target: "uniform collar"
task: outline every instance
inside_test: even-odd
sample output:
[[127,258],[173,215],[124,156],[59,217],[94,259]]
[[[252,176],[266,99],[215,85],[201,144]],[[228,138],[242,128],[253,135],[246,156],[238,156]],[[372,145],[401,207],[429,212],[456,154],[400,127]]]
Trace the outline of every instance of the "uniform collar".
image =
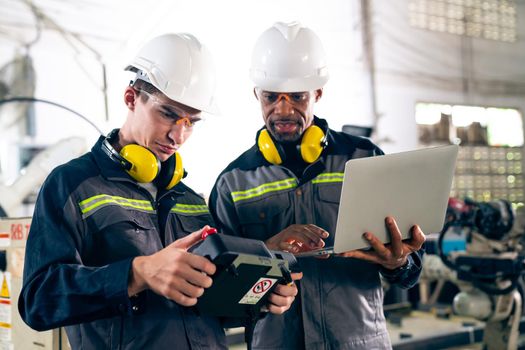
[[102,176],[108,179],[112,179],[127,180],[135,182],[131,176],[117,163],[112,160],[102,149],[102,144],[106,137],[101,135],[91,150],[96,162],[100,169]]

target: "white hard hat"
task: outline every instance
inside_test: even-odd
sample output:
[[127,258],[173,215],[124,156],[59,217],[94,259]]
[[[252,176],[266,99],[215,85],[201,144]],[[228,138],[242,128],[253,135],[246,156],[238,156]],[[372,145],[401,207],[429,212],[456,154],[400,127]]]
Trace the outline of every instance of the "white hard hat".
[[309,91],[322,88],[329,78],[323,45],[317,35],[310,28],[302,27],[299,22],[284,23],[278,22],[263,33],[258,39],[253,50],[250,77],[256,86],[264,90],[278,92],[290,92]]
[[165,34],[152,39],[141,48],[139,52],[125,69],[138,73],[136,78],[149,82],[169,98],[177,102],[208,113],[219,113],[215,100],[215,71],[211,55],[208,49],[202,44],[193,35],[185,33],[177,34]]

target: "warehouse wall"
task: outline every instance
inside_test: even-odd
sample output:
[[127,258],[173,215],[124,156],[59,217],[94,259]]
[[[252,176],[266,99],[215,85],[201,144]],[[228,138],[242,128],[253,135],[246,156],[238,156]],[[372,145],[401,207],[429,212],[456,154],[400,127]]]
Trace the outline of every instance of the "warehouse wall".
[[[409,26],[407,0],[381,1],[375,0],[373,8],[373,22],[376,56],[378,109],[381,116],[379,122],[379,139],[388,139],[381,146],[389,151],[402,150],[417,147],[417,132],[415,122],[415,103],[420,102],[432,102],[518,108],[522,114],[525,110],[525,71],[522,66],[525,61],[525,1],[517,1],[517,41],[513,43],[459,36],[419,29]],[[464,88],[464,83],[468,84],[468,92]]]
[[[77,44],[75,50],[56,32],[46,31],[31,49],[37,74],[36,96],[59,102],[85,115],[106,133],[123,122],[126,114],[121,93],[131,77],[121,70],[144,41],[157,34],[169,31],[187,31],[193,33],[209,46],[215,57],[218,74],[218,95],[222,116],[208,116],[181,151],[189,175],[186,182],[204,194],[208,193],[218,173],[238,154],[253,143],[256,130],[262,125],[259,107],[252,93],[252,85],[248,76],[251,50],[258,35],[275,21],[299,20],[316,31],[325,45],[331,77],[316,110],[317,115],[328,119],[333,128],[340,129],[343,124],[374,125],[375,119],[371,106],[372,88],[369,83],[366,56],[362,50],[361,0],[333,0],[322,2],[310,0],[277,1],[203,0],[189,2],[157,1],[145,11],[140,1],[130,0],[123,6],[111,8],[98,16],[87,16],[85,20],[92,21],[96,35],[87,36],[88,41],[101,55],[100,60],[87,48]],[[471,51],[465,53],[463,37],[412,28],[408,23],[408,0],[369,0],[371,15],[371,32],[374,44],[376,75],[376,103],[379,116],[375,140],[388,152],[415,148],[418,142],[413,108],[418,101],[476,104],[512,107],[525,111],[525,71],[521,68],[525,58],[525,2],[518,1],[518,41],[513,44],[481,39],[470,39]],[[89,146],[99,135],[96,130],[67,112],[51,107],[38,105],[37,110],[37,136],[33,138],[8,137],[1,142],[0,157],[12,154],[20,142],[49,144],[69,135],[85,135]],[[101,62],[105,62],[108,77],[109,119],[105,116],[103,99]],[[18,48],[11,42],[9,46],[2,40],[0,47],[0,65],[8,60]],[[470,64],[469,94],[463,90],[464,65],[466,53]],[[8,181],[13,174],[0,179]]]

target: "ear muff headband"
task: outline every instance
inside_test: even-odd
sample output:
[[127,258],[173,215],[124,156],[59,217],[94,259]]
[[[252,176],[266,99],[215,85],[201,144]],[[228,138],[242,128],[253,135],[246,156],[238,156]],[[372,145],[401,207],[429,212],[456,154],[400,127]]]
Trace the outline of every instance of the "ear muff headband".
[[159,173],[161,168],[160,163],[153,153],[144,147],[134,144],[125,145],[120,152],[120,155],[130,163],[133,165],[130,170],[126,170],[135,180],[141,183],[148,183],[153,181]]
[[301,156],[304,161],[308,163],[312,163],[316,161],[321,154],[325,146],[326,140],[326,136],[322,129],[316,125],[312,125],[307,128],[302,137],[300,149]]
[[267,129],[262,129],[259,133],[257,139],[258,147],[260,151],[266,160],[272,164],[278,164],[276,165],[282,164],[282,158],[270,134]]
[[102,149],[108,156],[111,160],[121,165],[125,170],[129,170],[131,169],[133,165],[128,161],[121,156],[111,145],[109,141],[109,135],[102,143]]

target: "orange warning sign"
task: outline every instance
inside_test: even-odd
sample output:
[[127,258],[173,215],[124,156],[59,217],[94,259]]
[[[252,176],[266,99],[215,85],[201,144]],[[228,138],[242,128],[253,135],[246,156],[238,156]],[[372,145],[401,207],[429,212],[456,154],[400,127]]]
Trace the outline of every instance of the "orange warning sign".
[[5,298],[10,298],[9,288],[8,287],[7,280],[5,275],[4,273],[3,280],[0,292],[0,297]]

